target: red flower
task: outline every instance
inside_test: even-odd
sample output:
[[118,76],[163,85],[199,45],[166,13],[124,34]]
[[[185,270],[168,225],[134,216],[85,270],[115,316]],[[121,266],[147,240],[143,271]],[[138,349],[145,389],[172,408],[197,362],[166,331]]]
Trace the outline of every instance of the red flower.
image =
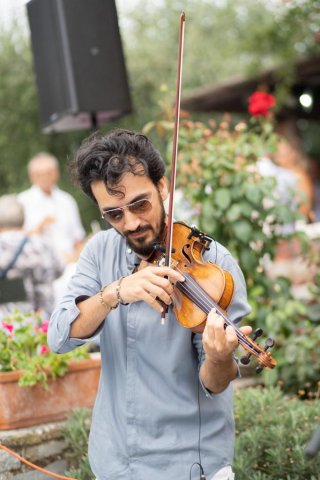
[[248,108],[249,112],[252,116],[268,116],[270,109],[276,105],[276,101],[274,96],[265,92],[257,91],[250,96],[248,100],[249,104]]
[[13,325],[5,322],[2,322],[2,326],[8,331],[10,335],[13,333],[14,327]]
[[40,352],[41,354],[45,354],[49,352],[50,351],[48,346],[43,344],[43,345],[40,346]]
[[49,321],[45,321],[41,324],[40,328],[43,333],[47,333],[48,331]]

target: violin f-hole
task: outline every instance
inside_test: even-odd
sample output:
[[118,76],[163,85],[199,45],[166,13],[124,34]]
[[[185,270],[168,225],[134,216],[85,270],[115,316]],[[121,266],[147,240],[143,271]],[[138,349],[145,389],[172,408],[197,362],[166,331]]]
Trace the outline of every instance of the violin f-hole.
[[[192,262],[191,253],[188,254],[186,250],[187,249],[188,249],[190,253],[190,244],[186,244],[182,249],[183,256],[187,259],[189,265],[191,264]],[[184,265],[187,267],[188,265]]]

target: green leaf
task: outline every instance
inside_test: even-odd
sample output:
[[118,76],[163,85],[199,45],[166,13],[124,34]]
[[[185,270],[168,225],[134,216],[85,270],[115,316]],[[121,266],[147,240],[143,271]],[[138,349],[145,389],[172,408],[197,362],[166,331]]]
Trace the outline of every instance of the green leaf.
[[257,261],[255,256],[251,250],[247,249],[240,252],[240,264],[241,268],[243,268],[247,271],[249,271],[255,269],[257,265]]
[[247,221],[245,220],[241,220],[236,222],[233,224],[233,231],[236,237],[243,242],[246,243],[250,241],[252,233],[252,228],[251,224]]
[[231,222],[238,220],[241,215],[242,211],[241,210],[241,205],[239,204],[235,204],[231,206],[226,215],[227,220]]
[[215,193],[215,204],[222,210],[226,210],[229,206],[231,202],[231,195],[229,189],[223,188],[219,188]]
[[255,205],[260,204],[260,203],[262,200],[262,196],[260,188],[258,186],[254,185],[251,184],[246,186],[245,196],[251,203]]

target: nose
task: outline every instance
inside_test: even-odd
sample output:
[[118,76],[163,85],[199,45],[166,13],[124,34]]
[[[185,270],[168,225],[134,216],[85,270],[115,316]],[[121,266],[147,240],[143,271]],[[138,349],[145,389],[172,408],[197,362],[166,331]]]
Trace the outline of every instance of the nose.
[[139,216],[131,212],[130,211],[130,210],[126,208],[124,211],[124,228],[126,231],[130,231],[133,232],[139,227],[140,223],[140,221]]

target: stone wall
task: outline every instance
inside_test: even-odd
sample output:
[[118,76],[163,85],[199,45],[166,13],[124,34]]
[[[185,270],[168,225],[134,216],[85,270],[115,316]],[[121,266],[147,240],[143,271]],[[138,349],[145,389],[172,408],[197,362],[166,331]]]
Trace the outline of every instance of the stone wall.
[[[41,467],[64,476],[68,468],[66,456],[68,450],[66,442],[63,435],[63,428],[66,422],[55,422],[22,429],[0,431],[0,443],[9,448],[25,459]],[[31,468],[20,461],[5,451],[0,448],[0,480],[47,480],[52,477]]]

